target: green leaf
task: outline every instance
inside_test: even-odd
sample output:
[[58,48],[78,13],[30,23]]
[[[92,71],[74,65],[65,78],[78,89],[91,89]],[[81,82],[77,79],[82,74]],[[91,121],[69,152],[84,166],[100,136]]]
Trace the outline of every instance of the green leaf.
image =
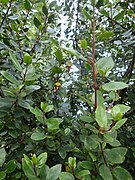
[[76,168],[76,157],[69,157],[68,160],[68,167],[72,169],[72,168]]
[[114,36],[114,32],[112,31],[104,31],[106,32],[102,32],[97,38],[100,40],[107,40]]
[[129,106],[122,104],[118,104],[113,107],[118,107],[119,108],[121,113],[124,113],[130,110],[130,106]]
[[67,154],[66,155],[66,150],[64,148],[60,147],[58,150],[58,152],[61,158],[64,159],[65,159],[65,158]]
[[87,41],[84,39],[80,41],[81,47],[83,49],[87,49]]
[[46,135],[43,133],[38,132],[34,132],[33,134],[32,132],[31,139],[37,141],[38,141],[42,140],[46,138]]
[[46,6],[44,6],[42,7],[42,11],[47,17],[48,15],[48,10]]
[[107,134],[102,135],[110,142],[113,142],[114,140],[114,138]]
[[55,55],[58,61],[62,61],[63,59],[63,55],[61,50],[59,49],[58,48],[55,52]]
[[22,72],[22,68],[18,61],[16,57],[13,53],[10,52],[9,54],[12,61],[15,67],[18,71]]
[[9,81],[13,83],[14,84],[18,85],[18,81],[13,75],[6,71],[1,71],[0,73]]
[[40,168],[46,163],[47,159],[47,153],[45,152],[43,153],[42,153],[38,156],[37,160],[37,164],[38,168]]
[[58,164],[49,169],[47,173],[46,180],[57,180],[58,176],[59,177],[61,170],[61,164]]
[[87,59],[83,57],[80,53],[75,50],[68,47],[63,47],[61,48],[70,54],[75,56],[79,59],[81,59],[85,61],[87,61]]
[[40,89],[41,87],[38,85],[28,85],[30,86],[25,86],[25,89],[27,93],[28,96],[28,94]]
[[29,107],[30,112],[34,114],[38,120],[38,121],[42,123],[43,117],[43,113],[38,107],[32,108],[34,107]]
[[31,161],[28,157],[28,155],[27,157],[24,153],[24,158],[22,160],[22,168],[26,176],[31,179],[36,178],[35,171],[34,173],[33,165]]
[[102,87],[103,89],[107,91],[111,91],[114,90],[114,91],[126,88],[129,86],[125,83],[123,82],[108,82],[110,83],[105,83]]
[[59,179],[62,180],[75,180],[74,176],[70,173],[68,172],[61,172],[59,176]]
[[80,119],[82,121],[90,123],[94,121],[94,117],[90,116],[81,116]]
[[35,16],[34,19],[34,24],[38,29],[39,27],[41,24],[41,23]]
[[107,159],[113,164],[118,164],[122,163],[125,159],[125,156],[127,152],[127,148],[123,147],[115,147],[117,148],[113,148],[106,153]]
[[123,19],[124,16],[126,11],[124,10],[122,11],[115,16],[114,19],[117,21],[121,19]]
[[11,137],[16,138],[18,137],[18,131],[14,129],[15,130],[8,130],[8,133]]
[[108,11],[107,12],[104,8],[100,10],[100,13],[103,14],[103,15],[108,17],[109,16],[109,12]]
[[17,165],[16,160],[12,159],[14,160],[10,160],[7,164],[5,170],[6,173],[9,174],[11,173],[16,169]]
[[4,4],[4,3],[8,3],[10,1],[8,0],[1,0],[0,2]]
[[107,126],[108,121],[107,120],[107,114],[106,114],[104,106],[98,106],[96,110],[95,117],[96,115],[96,120],[99,126],[103,128],[106,128]]
[[15,16],[17,15],[13,16],[9,16],[7,17],[11,20],[15,20],[19,19],[19,16]]
[[54,66],[52,69],[53,74],[54,73],[59,73],[57,74],[62,73],[62,69],[60,67]]
[[53,130],[59,129],[60,122],[61,123],[64,121],[60,118],[49,118],[49,120],[48,118],[46,122],[48,129],[48,130],[52,131]]
[[4,98],[0,98],[0,117],[4,117],[8,111],[10,111],[12,105],[13,99],[11,99],[8,97]]
[[7,174],[3,171],[0,171],[0,180],[1,180],[5,179],[6,175]]
[[125,117],[124,119],[122,119],[117,122],[116,123],[112,129],[112,130],[116,130],[120,128],[127,120]]
[[101,176],[104,180],[113,180],[113,178],[110,170],[107,166],[103,165],[102,164],[99,168],[99,172]]
[[113,120],[116,121],[121,119],[123,115],[121,112],[119,107],[118,106],[114,106],[111,111],[112,117],[113,115]]
[[[98,106],[104,106],[104,100],[103,96],[101,92],[101,91],[98,90],[97,93],[97,99],[98,103],[97,101]],[[94,98],[94,102],[95,104],[95,100]],[[106,107],[104,107],[104,108],[105,108]]]
[[48,18],[48,23],[52,23],[54,19],[55,15],[54,14],[50,14]]
[[119,98],[119,96],[117,92],[113,91],[112,90],[109,94],[109,96],[113,101],[117,101]]
[[0,151],[0,168],[2,166],[5,161],[6,153],[5,148],[1,148]]
[[91,17],[89,13],[87,13],[89,12],[84,9],[82,9],[82,12],[85,17],[89,20],[91,20]]
[[46,106],[45,111],[46,113],[51,111],[55,108],[54,107],[53,105],[47,105],[47,108]]
[[15,175],[16,180],[17,179],[21,179],[22,173],[21,172],[17,172]]
[[55,1],[50,2],[49,7],[51,8],[56,5],[57,5],[57,1],[53,0]]
[[102,5],[103,7],[104,1],[105,0],[98,0],[97,5],[96,3],[96,8],[98,8],[99,9]]
[[76,176],[79,178],[85,177],[85,176],[90,174],[90,171],[88,170],[82,170],[78,172],[77,171]]
[[25,0],[24,5],[25,9],[29,11],[30,11],[32,7],[31,8],[31,4],[29,0]]
[[27,53],[25,53],[23,58],[23,62],[29,65],[32,63],[32,57]]
[[93,163],[89,161],[81,161],[83,162],[79,162],[79,165],[85,169],[90,170],[94,169],[93,168]]
[[115,176],[117,180],[133,180],[133,179],[130,174],[127,170],[119,166],[118,166],[114,168],[112,172],[114,176]]
[[89,154],[93,162],[95,162],[97,159],[95,155],[93,153],[89,152]]
[[109,73],[107,72],[109,71],[114,67],[114,63],[112,58],[110,57],[104,57],[106,58],[102,58],[97,61],[95,65],[98,71],[101,75],[104,75],[105,73],[106,77]]
[[91,135],[89,136],[88,136],[85,138],[84,145],[87,150],[96,149],[99,143],[99,139],[97,135]]

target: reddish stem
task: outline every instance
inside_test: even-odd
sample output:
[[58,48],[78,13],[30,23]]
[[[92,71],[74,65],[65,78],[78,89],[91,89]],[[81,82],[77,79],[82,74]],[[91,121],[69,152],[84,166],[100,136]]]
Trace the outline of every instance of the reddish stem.
[[96,78],[97,75],[94,64],[95,64],[95,45],[96,39],[95,41],[96,38],[95,37],[96,23],[95,9],[93,6],[93,20],[92,24],[93,28],[92,37],[92,61],[91,62],[93,74],[94,84],[94,95],[95,93],[94,98],[95,96],[94,110],[96,110],[97,106],[97,81],[96,80],[97,76]]
[[107,166],[107,162],[106,159],[103,148],[101,141],[100,143],[100,147],[102,154],[105,166]]

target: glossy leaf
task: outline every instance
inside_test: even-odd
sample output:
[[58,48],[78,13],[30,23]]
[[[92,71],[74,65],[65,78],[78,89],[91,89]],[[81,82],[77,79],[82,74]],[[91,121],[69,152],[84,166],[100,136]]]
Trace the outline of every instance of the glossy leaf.
[[105,84],[102,86],[103,89],[107,91],[111,91],[114,90],[114,91],[126,88],[129,86],[125,83],[123,82],[110,82]]
[[60,174],[61,170],[61,164],[58,164],[54,166],[49,169],[47,173],[46,180],[57,180]]
[[32,63],[32,58],[27,52],[25,55],[24,53],[23,62],[29,65]]
[[48,118],[46,122],[48,129],[48,130],[52,131],[53,130],[59,129],[59,126],[61,122],[62,124],[63,120],[59,118],[49,118],[49,120]]
[[48,23],[52,23],[55,17],[55,15],[54,14],[50,14],[48,17]]
[[94,121],[94,117],[88,116],[81,116],[80,119],[81,121],[88,122],[89,123]]
[[27,177],[31,179],[36,178],[35,171],[34,173],[33,165],[31,161],[28,157],[29,156],[24,155],[24,158],[22,160],[22,167],[24,172]]
[[80,53],[75,50],[68,47],[63,47],[61,48],[70,54],[77,57],[78,59],[82,59],[82,60],[86,61],[86,57],[85,59]]
[[24,2],[24,6],[26,10],[30,11],[32,7],[31,8],[31,4],[29,0],[25,0]]
[[7,164],[5,170],[6,173],[9,174],[13,172],[13,170],[14,172],[17,167],[17,164],[15,160],[13,159],[14,160],[10,160]]
[[40,141],[45,139],[46,137],[47,136],[43,133],[35,132],[31,135],[31,139],[36,141]]
[[119,108],[121,113],[124,113],[130,110],[130,107],[126,105],[122,104],[118,104],[113,107],[118,107]]
[[112,31],[106,31],[102,33],[98,36],[99,41],[100,40],[107,40],[114,36],[114,32]]
[[112,172],[114,176],[115,176],[117,180],[133,180],[129,172],[125,169],[119,166],[118,166],[114,168]]
[[114,121],[120,120],[122,118],[123,114],[121,112],[120,108],[118,106],[114,106],[111,111],[113,118]]
[[87,150],[89,150],[96,149],[99,143],[99,140],[97,135],[92,135],[88,136],[85,138],[84,145]]
[[84,39],[80,41],[81,47],[83,49],[87,49],[87,41]]
[[10,57],[15,67],[18,71],[22,72],[22,68],[15,55],[16,54],[14,54],[10,52],[9,55],[10,53]]
[[62,61],[63,59],[63,55],[61,50],[59,49],[58,48],[55,52],[55,55],[58,61]]
[[124,123],[128,120],[125,118],[123,119],[119,120],[121,121],[116,122],[116,123],[112,129],[112,130],[116,130],[120,128],[123,124],[126,124]]
[[34,24],[38,29],[39,27],[41,24],[41,23],[35,16],[34,19]]
[[107,152],[107,159],[113,164],[118,164],[122,163],[125,159],[125,156],[127,152],[127,148],[123,147],[115,147],[117,148],[113,148]]
[[44,164],[45,166],[45,164],[47,160],[47,153],[45,152],[43,153],[42,153],[38,156],[37,161],[37,165],[40,169]]
[[62,180],[75,180],[74,176],[70,173],[68,172],[61,172],[59,176],[59,179]]
[[76,168],[76,157],[69,157],[68,160],[68,167],[72,169],[72,168]]
[[9,81],[13,83],[14,84],[18,85],[18,82],[16,78],[10,73],[6,71],[1,71],[0,73]]
[[107,115],[105,111],[105,108],[102,106],[98,106],[96,110],[96,121],[100,127],[106,128],[107,126],[108,120],[107,119]]
[[125,14],[125,10],[122,11],[115,16],[114,19],[117,21],[121,19],[123,19],[123,18]]
[[78,178],[82,178],[90,174],[90,171],[88,170],[82,170],[78,172],[77,171],[76,175]]
[[0,151],[0,168],[2,166],[5,161],[6,153],[5,148],[1,148]]
[[43,13],[47,16],[48,14],[48,10],[46,6],[43,6],[42,9]]
[[106,58],[102,58],[97,61],[95,65],[99,73],[103,75],[104,73],[107,77],[108,74],[108,70],[109,71],[114,67],[114,63],[112,58],[110,57],[104,57]]
[[38,107],[32,108],[34,107],[29,107],[30,112],[34,114],[38,120],[38,121],[42,123],[43,113]]
[[107,166],[103,165],[101,165],[99,169],[99,172],[101,176],[104,180],[109,180],[107,179],[112,180],[113,180],[113,178],[110,170]]

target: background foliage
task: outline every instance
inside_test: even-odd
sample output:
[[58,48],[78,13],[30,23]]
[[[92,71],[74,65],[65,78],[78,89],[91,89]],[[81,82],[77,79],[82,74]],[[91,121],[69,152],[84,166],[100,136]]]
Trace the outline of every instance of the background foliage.
[[[90,1],[86,0],[67,0],[60,2],[52,1],[26,0],[22,1],[14,0],[1,0],[0,5],[0,119],[0,179],[36,179],[51,180],[55,179],[66,180],[81,179],[85,180],[94,179],[130,179],[134,178],[134,169],[135,145],[134,140],[135,136],[134,115],[135,110],[134,91],[134,74],[135,50],[134,42],[135,40],[134,20],[135,14],[134,5],[134,1],[114,1],[113,3],[107,0]],[[93,28],[93,7],[95,8],[96,24],[95,36],[96,40],[95,55],[95,71],[97,71],[97,95],[98,107],[96,111],[95,105],[94,94],[93,67],[91,63],[93,42],[92,38]],[[106,84],[114,81],[113,86]]]

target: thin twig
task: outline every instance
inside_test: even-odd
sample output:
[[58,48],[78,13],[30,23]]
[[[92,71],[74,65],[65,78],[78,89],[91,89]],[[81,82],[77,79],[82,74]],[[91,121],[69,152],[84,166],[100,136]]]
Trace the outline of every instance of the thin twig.
[[109,19],[113,22],[118,25],[124,29],[128,31],[130,29],[128,28],[127,28],[123,25],[118,22],[112,18],[108,16],[108,20]]
[[12,0],[11,0],[8,8],[7,9],[7,10],[4,16],[0,25],[0,29],[1,28],[7,16],[10,9],[12,5]]

